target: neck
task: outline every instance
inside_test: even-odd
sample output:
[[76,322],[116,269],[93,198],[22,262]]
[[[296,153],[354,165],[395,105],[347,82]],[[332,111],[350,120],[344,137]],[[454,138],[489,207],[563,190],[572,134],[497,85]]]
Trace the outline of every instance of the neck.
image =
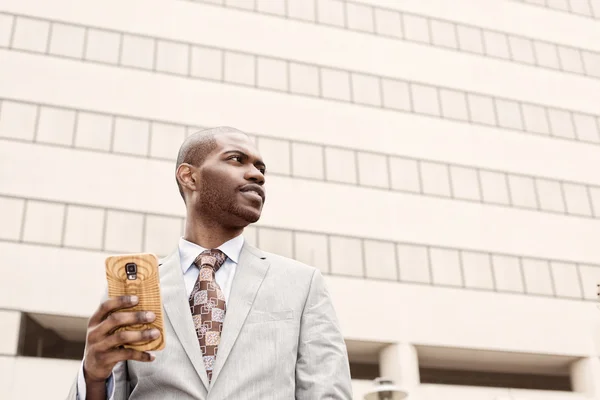
[[229,228],[225,227],[221,224],[215,222],[198,216],[188,214],[185,225],[184,235],[184,239],[190,242],[197,244],[202,247],[208,249],[216,248],[228,241],[238,236],[242,233],[244,228]]

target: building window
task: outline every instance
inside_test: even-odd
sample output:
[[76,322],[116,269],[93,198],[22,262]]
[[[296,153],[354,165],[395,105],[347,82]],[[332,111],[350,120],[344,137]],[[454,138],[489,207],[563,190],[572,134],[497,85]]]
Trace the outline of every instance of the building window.
[[433,368],[420,368],[420,377],[421,383],[471,386],[512,388],[542,390],[572,391],[570,377],[566,375],[562,376],[533,374],[506,373],[479,371],[456,370]]
[[37,314],[23,314],[21,322],[18,355],[29,357],[35,357],[65,359],[82,360],[85,344],[85,327],[86,323],[85,319]]
[[363,380],[373,380],[380,376],[379,366],[378,364],[358,362],[350,362],[350,370],[352,379]]

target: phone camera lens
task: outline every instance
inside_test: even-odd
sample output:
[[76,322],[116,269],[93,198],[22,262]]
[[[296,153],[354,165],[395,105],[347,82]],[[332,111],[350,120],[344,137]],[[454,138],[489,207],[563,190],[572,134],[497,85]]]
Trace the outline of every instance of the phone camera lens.
[[134,263],[127,263],[126,266],[126,270],[127,274],[136,274],[137,272],[137,265]]

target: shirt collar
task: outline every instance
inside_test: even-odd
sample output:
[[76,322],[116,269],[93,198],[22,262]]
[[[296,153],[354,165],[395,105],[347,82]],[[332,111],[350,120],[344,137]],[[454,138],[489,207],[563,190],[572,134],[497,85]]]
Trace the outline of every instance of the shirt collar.
[[[182,271],[185,274],[192,265],[197,256],[206,249],[194,243],[188,241],[181,237],[179,241],[179,252]],[[244,239],[242,235],[240,235],[224,243],[218,247],[230,260],[237,264],[244,243]]]

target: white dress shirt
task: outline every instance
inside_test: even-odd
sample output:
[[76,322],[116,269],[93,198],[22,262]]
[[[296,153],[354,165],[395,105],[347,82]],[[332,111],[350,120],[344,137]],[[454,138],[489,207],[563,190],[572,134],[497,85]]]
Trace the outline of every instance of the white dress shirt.
[[[224,294],[227,303],[229,298],[231,287],[236,270],[244,240],[243,236],[241,235],[226,242],[217,248],[227,256],[225,261],[215,274],[215,279]],[[199,274],[199,269],[193,265],[195,258],[206,249],[196,244],[181,238],[179,242],[179,252],[184,281],[188,297],[189,297]]]
[[[227,303],[228,302],[232,284],[241,252],[244,242],[243,236],[239,235],[218,247],[227,257],[224,263],[215,274],[215,279],[224,294]],[[194,243],[188,241],[182,238],[179,241],[178,249],[180,258],[180,264],[182,271],[187,297],[189,298],[199,274],[199,268],[193,265],[195,258],[206,249]],[[82,362],[78,376],[77,388],[78,394],[78,400],[86,400],[86,387]],[[114,381],[112,373],[106,383],[107,398],[111,398],[114,393]]]

